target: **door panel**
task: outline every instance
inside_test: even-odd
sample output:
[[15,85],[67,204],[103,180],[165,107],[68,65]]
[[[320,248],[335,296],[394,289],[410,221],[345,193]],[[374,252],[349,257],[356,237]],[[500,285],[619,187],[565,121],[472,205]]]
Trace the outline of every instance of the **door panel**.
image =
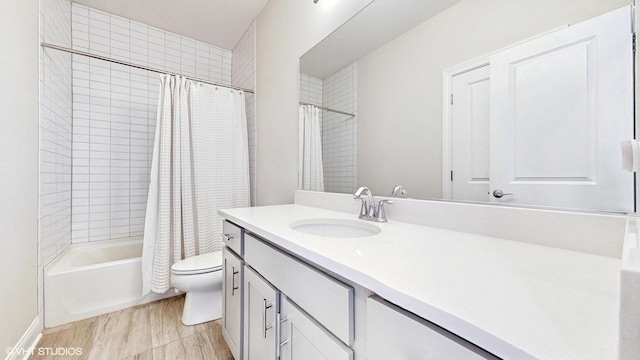
[[275,329],[275,320],[278,309],[278,291],[274,288],[259,275],[249,267],[245,265],[244,276],[244,348],[243,360],[274,360],[276,357],[275,346],[276,342]]
[[224,273],[223,296],[223,336],[233,355],[236,360],[241,360],[242,338],[242,269],[243,265],[241,260],[235,255],[225,246],[223,250],[224,265],[223,269]]
[[513,194],[501,198],[491,197],[493,202],[539,205],[568,208],[625,211],[633,211],[633,175],[620,169],[620,142],[633,137],[632,46],[631,38],[630,9],[626,7],[503,51],[491,57],[491,109],[490,188]]
[[490,76],[489,64],[454,76],[452,80],[452,93],[453,97],[452,112],[452,200],[488,201],[490,171],[489,166]]
[[281,306],[281,330],[280,337],[281,347],[280,360],[353,360],[353,351],[341,342],[326,330],[318,323],[312,319],[289,300],[286,296],[282,295]]

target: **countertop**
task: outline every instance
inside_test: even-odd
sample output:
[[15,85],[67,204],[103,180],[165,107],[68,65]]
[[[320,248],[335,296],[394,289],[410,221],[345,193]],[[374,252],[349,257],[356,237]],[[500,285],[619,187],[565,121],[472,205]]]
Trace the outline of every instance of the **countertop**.
[[387,223],[371,223],[383,229],[379,235],[359,238],[328,238],[300,233],[288,227],[292,221],[315,218],[357,219],[358,215],[293,204],[220,210],[222,216],[300,257],[376,293],[381,297],[432,322],[505,359],[618,359],[618,321],[621,259],[614,258],[406,223],[391,220]]

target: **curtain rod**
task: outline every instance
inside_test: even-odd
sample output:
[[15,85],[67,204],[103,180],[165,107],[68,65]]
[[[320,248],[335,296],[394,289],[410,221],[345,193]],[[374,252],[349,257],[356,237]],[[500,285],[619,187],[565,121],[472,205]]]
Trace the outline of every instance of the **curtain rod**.
[[301,102],[298,104],[303,105],[309,105],[314,106],[322,110],[323,110],[340,114],[347,115],[351,117],[355,117],[355,115],[351,113],[345,112],[338,110],[333,109],[325,107],[310,103]]
[[87,57],[101,60],[126,66],[162,74],[166,74],[182,76],[188,79],[216,86],[244,91],[244,92],[254,94],[254,90],[239,87],[235,87],[192,77],[185,76],[181,74],[162,70],[145,66],[139,65],[124,61],[114,59],[90,53],[60,46],[51,44],[45,42],[41,42],[41,46],[45,48],[49,48]]

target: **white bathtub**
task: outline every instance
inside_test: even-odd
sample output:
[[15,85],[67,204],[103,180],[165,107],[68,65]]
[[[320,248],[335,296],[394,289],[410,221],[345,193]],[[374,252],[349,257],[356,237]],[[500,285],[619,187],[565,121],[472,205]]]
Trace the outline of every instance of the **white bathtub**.
[[117,240],[88,243],[73,244],[44,269],[44,327],[52,327],[140,304],[176,295],[172,289],[163,294],[152,294],[142,297],[141,257],[142,251],[142,241],[128,241]]

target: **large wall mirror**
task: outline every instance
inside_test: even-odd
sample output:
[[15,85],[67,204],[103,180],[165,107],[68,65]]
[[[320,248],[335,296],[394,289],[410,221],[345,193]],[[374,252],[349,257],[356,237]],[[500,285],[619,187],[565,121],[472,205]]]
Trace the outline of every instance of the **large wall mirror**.
[[595,211],[631,212],[635,209],[634,174],[622,170],[620,142],[634,138],[633,68],[631,8],[630,0],[376,0],[300,58],[300,188],[352,194],[358,186],[366,185],[377,195],[388,195],[398,183],[407,188],[406,198],[441,199]]

